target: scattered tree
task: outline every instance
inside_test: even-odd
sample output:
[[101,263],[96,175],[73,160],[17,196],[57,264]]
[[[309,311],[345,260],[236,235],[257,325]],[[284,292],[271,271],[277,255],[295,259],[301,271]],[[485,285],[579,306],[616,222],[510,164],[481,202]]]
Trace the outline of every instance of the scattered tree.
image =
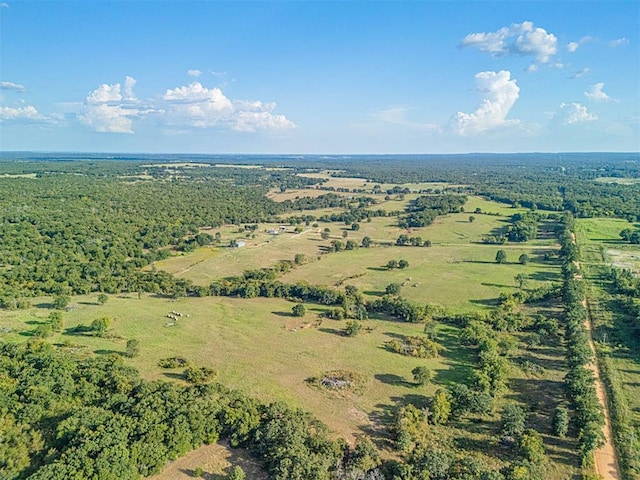
[[355,320],[352,320],[348,321],[345,327],[345,335],[351,337],[355,336],[358,334],[362,327],[360,322]]
[[522,273],[518,273],[514,278],[520,290],[521,290],[528,284],[529,278],[526,274]]
[[370,237],[366,236],[362,239],[361,243],[362,247],[367,248],[369,248],[370,247],[372,242],[371,241]]
[[391,295],[399,295],[399,294],[401,290],[401,285],[397,283],[392,283],[388,285],[387,285],[385,289],[385,293]]
[[102,317],[97,319],[96,319],[91,323],[90,328],[94,335],[99,337],[103,337],[105,336],[111,320],[107,317]]
[[306,309],[305,305],[301,303],[298,303],[292,307],[292,314],[297,317],[304,317],[306,313]]
[[507,256],[506,251],[501,249],[497,251],[496,257],[495,259],[496,263],[503,264],[507,262]]
[[520,255],[518,260],[520,264],[525,265],[526,265],[529,263],[530,259],[529,255],[528,255],[525,253],[524,253]]
[[526,416],[524,410],[519,406],[513,403],[509,403],[503,408],[502,419],[502,433],[506,436],[516,436],[522,434],[525,429],[525,424]]
[[567,408],[562,406],[560,406],[555,409],[553,421],[554,434],[560,438],[564,438],[568,432],[569,422],[569,416]]
[[433,376],[433,373],[427,367],[423,366],[416,366],[411,372],[413,376],[414,383],[419,386],[422,386],[430,382]]
[[410,263],[406,260],[401,259],[401,260],[398,261],[398,268],[403,269],[408,268],[409,264]]
[[469,220],[470,223],[473,223],[475,221],[475,217],[473,216],[469,216],[468,220]]
[[138,340],[134,339],[131,339],[127,341],[125,355],[130,358],[133,358],[138,356],[140,352],[140,344]]
[[432,423],[437,424],[446,424],[451,414],[452,406],[447,394],[445,390],[439,388],[435,393],[431,407],[431,419]]
[[67,295],[60,295],[56,297],[55,298],[53,304],[55,309],[61,310],[67,307],[70,301],[70,297]]
[[102,293],[100,294],[99,294],[97,299],[99,304],[102,305],[103,305],[108,301],[108,297],[106,294]]

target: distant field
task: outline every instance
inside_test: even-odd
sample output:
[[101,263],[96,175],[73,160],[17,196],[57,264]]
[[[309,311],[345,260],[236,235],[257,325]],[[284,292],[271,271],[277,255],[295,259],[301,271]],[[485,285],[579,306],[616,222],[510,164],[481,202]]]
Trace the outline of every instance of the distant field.
[[640,178],[632,178],[610,177],[600,177],[595,179],[596,182],[603,183],[614,183],[624,185],[632,185],[640,183]]
[[[437,246],[429,247],[381,247],[329,254],[320,261],[304,265],[283,276],[282,280],[292,282],[305,280],[315,284],[334,285],[342,283],[354,285],[366,294],[374,296],[383,294],[386,286],[391,283],[404,284],[402,295],[414,301],[442,305],[453,311],[472,311],[494,303],[501,292],[515,291],[517,287],[514,278],[518,273],[525,273],[530,279],[529,286],[533,288],[549,281],[560,281],[560,271],[557,265],[543,263],[540,259],[545,250],[535,248],[505,247],[510,263],[501,265],[495,263],[495,254],[500,247],[480,245]],[[409,268],[388,270],[384,266],[391,259],[409,261]],[[526,253],[534,260],[526,266],[518,264],[517,260],[521,253]]]
[[[247,246],[240,248],[216,247],[202,247],[192,253],[157,262],[155,266],[201,285],[209,285],[214,279],[241,274],[244,270],[267,267],[282,259],[292,260],[298,252],[307,256],[307,263],[284,276],[282,280],[293,282],[303,280],[316,284],[333,285],[350,277],[358,277],[347,282],[374,296],[392,282],[407,283],[402,294],[413,300],[439,304],[461,312],[481,308],[504,292],[516,289],[515,274],[524,273],[530,278],[530,288],[548,281],[560,281],[558,265],[543,260],[544,253],[557,249],[554,238],[537,240],[521,244],[509,244],[502,246],[480,244],[482,237],[506,225],[506,219],[501,216],[463,213],[440,217],[431,226],[407,230],[399,228],[395,217],[378,217],[369,222],[361,222],[359,231],[352,231],[350,227],[339,223],[319,223],[318,228],[305,227],[302,234],[291,233],[292,227],[287,227],[288,232],[270,236],[266,231],[279,225],[261,224],[255,234],[255,238],[245,239]],[[334,240],[345,241],[343,233],[359,243],[367,235],[380,246],[322,255],[322,251]],[[392,247],[401,233],[432,241],[432,247]],[[406,259],[410,265],[408,269],[388,271],[382,267],[391,259]],[[229,238],[241,238],[235,226],[220,230],[223,236],[222,245],[226,245]],[[495,264],[495,256],[498,249],[507,250],[508,264],[502,265]],[[523,252],[530,256],[531,261],[526,267],[516,262]],[[331,238],[325,241],[320,238],[320,233],[325,227],[331,229]],[[497,205],[487,202],[486,206]]]

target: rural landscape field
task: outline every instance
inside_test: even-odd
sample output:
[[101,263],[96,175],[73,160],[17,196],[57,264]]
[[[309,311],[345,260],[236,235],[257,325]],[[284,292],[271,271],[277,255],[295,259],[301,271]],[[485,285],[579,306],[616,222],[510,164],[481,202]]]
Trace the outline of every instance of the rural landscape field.
[[640,480],[640,0],[476,0],[362,1],[326,0],[0,0],[0,480]]
[[[424,478],[636,478],[640,426],[637,294],[640,249],[633,236],[640,226],[633,212],[640,197],[633,182],[615,184],[630,200],[614,215],[585,215],[586,210],[614,208],[598,192],[612,185],[587,179],[563,196],[577,208],[559,210],[539,186],[557,166],[551,161],[542,168],[530,158],[486,173],[483,183],[456,182],[456,177],[468,178],[475,166],[452,156],[447,166],[426,157],[401,171],[390,156],[367,177],[357,175],[368,159],[355,157],[346,169],[336,169],[328,159],[284,162],[276,158],[238,166],[147,157],[125,162],[85,160],[3,162],[2,189],[23,191],[20,205],[4,195],[2,325],[4,424],[11,434],[3,440],[5,478],[101,478],[156,475],[151,478],[222,478]],[[525,193],[506,202],[496,178],[524,169],[519,185]],[[614,157],[613,173],[637,179],[638,170]],[[452,180],[431,183],[426,165]],[[114,416],[108,426],[98,427],[104,414]],[[601,159],[588,160],[599,172]],[[601,385],[609,401],[597,397]],[[598,455],[608,448],[613,457]]]

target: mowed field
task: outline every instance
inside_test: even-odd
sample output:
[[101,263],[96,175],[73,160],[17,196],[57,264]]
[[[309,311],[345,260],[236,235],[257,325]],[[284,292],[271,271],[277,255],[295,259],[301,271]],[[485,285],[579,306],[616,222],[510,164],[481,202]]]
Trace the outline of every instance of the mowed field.
[[[312,284],[335,286],[345,284],[355,285],[366,295],[373,296],[382,294],[389,283],[404,284],[402,295],[414,301],[441,305],[457,312],[468,311],[492,305],[501,293],[516,290],[515,275],[522,274],[527,276],[529,289],[550,281],[560,281],[560,266],[553,260],[545,260],[545,254],[553,253],[557,248],[554,238],[543,233],[539,239],[522,244],[488,245],[481,243],[482,237],[506,226],[509,218],[496,213],[507,211],[512,214],[519,210],[473,197],[471,205],[494,214],[478,214],[460,213],[440,217],[431,225],[423,228],[403,229],[397,227],[397,217],[378,217],[369,222],[361,222],[359,230],[355,231],[343,224],[318,222],[318,227],[304,226],[302,233],[294,233],[292,227],[277,235],[266,233],[271,229],[279,229],[278,224],[261,224],[255,233],[255,238],[244,238],[245,246],[240,248],[218,247],[203,247],[190,254],[177,256],[155,263],[156,267],[205,286],[217,279],[241,274],[245,270],[272,266],[279,260],[292,260],[298,252],[305,255],[306,263],[283,276],[280,280],[288,282],[306,281]],[[345,241],[351,239],[359,243],[366,236],[374,242],[373,248],[359,248],[355,250],[324,254],[333,240]],[[403,234],[431,241],[432,247],[395,246],[396,239]],[[228,245],[229,239],[240,238],[236,227],[221,230],[222,245]],[[408,260],[409,268],[389,270],[385,268],[388,260]],[[507,264],[495,264],[496,252],[501,249],[507,251]],[[526,266],[517,262],[521,254],[527,254],[531,260]],[[326,228],[330,228],[330,239],[322,240],[320,234]],[[396,201],[400,210],[405,204]]]

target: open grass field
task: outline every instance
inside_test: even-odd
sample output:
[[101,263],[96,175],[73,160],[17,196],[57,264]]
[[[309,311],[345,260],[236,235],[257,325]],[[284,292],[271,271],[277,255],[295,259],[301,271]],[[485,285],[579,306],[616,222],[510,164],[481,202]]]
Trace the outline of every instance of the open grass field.
[[[387,428],[397,403],[412,402],[421,405],[437,388],[467,381],[475,365],[475,355],[471,349],[460,345],[457,328],[447,324],[437,325],[437,340],[445,347],[437,359],[420,359],[399,355],[386,349],[385,343],[400,336],[421,334],[422,325],[379,319],[365,320],[363,331],[356,337],[343,337],[344,322],[325,319],[317,323],[324,308],[310,305],[304,319],[291,316],[292,303],[281,299],[187,298],[175,301],[153,296],[122,295],[112,296],[101,306],[95,296],[73,297],[69,311],[64,313],[65,331],[50,338],[52,342],[99,354],[119,354],[125,351],[126,340],[134,338],[140,341],[140,356],[125,361],[138,369],[145,378],[181,381],[181,369],[165,370],[157,366],[159,359],[179,355],[199,366],[207,366],[218,370],[217,381],[265,401],[282,400],[311,412],[335,433],[352,442],[358,434],[367,433],[384,449],[388,438]],[[511,389],[495,408],[495,415],[479,423],[473,417],[458,423],[452,433],[465,447],[480,454],[503,455],[502,448],[495,439],[500,429],[499,413],[504,402],[516,401],[530,410],[528,424],[541,430],[551,461],[548,479],[571,479],[575,468],[574,445],[571,440],[560,441],[550,435],[550,416],[560,394],[564,364],[560,342],[531,349],[526,347],[523,338],[511,368],[510,383]],[[223,447],[204,447],[155,479],[184,478],[199,466],[211,475],[221,475],[222,470],[246,460],[241,457],[230,459]],[[0,312],[0,321],[5,327],[2,340],[24,341],[52,310],[46,299],[35,299],[32,308],[22,311]],[[364,387],[360,392],[336,393],[309,386],[305,379],[331,370],[350,370],[364,376]],[[111,319],[107,339],[75,334],[70,329],[103,316]],[[435,373],[432,382],[420,388],[413,384],[411,369],[422,364]],[[534,377],[520,366],[525,359],[540,366],[545,370]],[[174,327],[166,316],[172,310],[183,313]]]
[[[416,394],[432,394],[438,385],[466,378],[471,365],[468,351],[453,344],[437,359],[426,360],[403,356],[386,350],[384,343],[399,336],[420,334],[423,325],[381,320],[365,321],[363,332],[354,339],[341,335],[345,322],[324,319],[321,325],[315,326],[322,308],[309,305],[304,319],[291,316],[292,303],[281,299],[188,298],[175,301],[145,295],[140,299],[133,296],[112,296],[105,305],[100,305],[95,297],[74,297],[71,311],[64,314],[66,330],[81,324],[89,325],[96,318],[107,317],[111,319],[109,338],[63,333],[50,338],[53,343],[71,342],[98,354],[123,353],[128,339],[138,339],[142,350],[138,357],[126,360],[138,369],[146,379],[177,379],[180,371],[164,370],[156,365],[161,358],[180,355],[200,366],[214,367],[219,373],[218,380],[229,387],[242,390],[265,401],[281,400],[311,411],[337,433],[348,438],[376,424],[376,411],[395,403],[397,399]],[[43,301],[24,311],[0,312],[4,340],[23,341],[50,314],[50,305]],[[310,387],[304,380],[326,371],[339,369],[352,370],[365,376],[365,389],[359,394],[340,395]],[[424,364],[435,372],[435,385],[416,389],[411,382],[411,369]],[[184,314],[174,326],[166,326],[171,322],[165,315],[174,310]],[[455,328],[442,325],[442,336],[455,336]]]

